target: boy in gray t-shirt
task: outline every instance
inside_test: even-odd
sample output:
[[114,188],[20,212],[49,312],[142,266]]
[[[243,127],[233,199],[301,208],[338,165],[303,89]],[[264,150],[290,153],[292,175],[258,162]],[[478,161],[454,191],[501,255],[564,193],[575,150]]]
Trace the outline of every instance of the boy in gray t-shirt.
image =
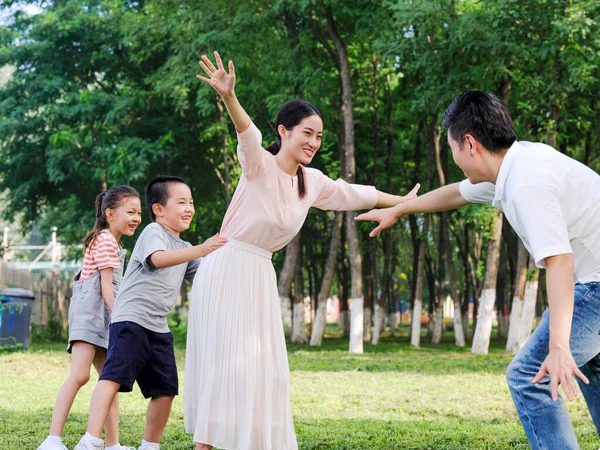
[[104,442],[99,438],[112,401],[117,391],[130,392],[136,380],[145,398],[151,398],[147,412],[147,424],[140,450],[159,449],[159,444],[170,413],[173,397],[178,394],[178,378],[173,346],[173,339],[167,324],[167,317],[174,305],[183,279],[192,280],[196,272],[200,258],[225,245],[226,239],[218,235],[212,237],[200,245],[194,246],[179,238],[179,233],[189,228],[194,212],[191,191],[183,179],[175,177],[158,177],[148,184],[145,195],[152,223],[142,233],[137,241],[116,300],[112,316],[107,360],[92,397],[87,433],[82,438],[74,450],[103,450]]

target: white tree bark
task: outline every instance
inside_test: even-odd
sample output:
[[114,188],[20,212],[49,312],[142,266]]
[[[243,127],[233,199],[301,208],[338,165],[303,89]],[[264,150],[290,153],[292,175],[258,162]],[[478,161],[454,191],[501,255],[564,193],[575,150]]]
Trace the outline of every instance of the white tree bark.
[[536,268],[532,257],[529,264],[530,268],[534,270],[532,277],[526,283],[523,307],[516,341],[513,347],[513,353],[516,354],[525,343],[531,334],[535,315],[535,310],[539,280],[539,269]]
[[486,263],[486,272],[484,282],[484,287],[480,299],[477,320],[477,324],[473,340],[472,353],[481,354],[488,354],[492,325],[495,298],[496,294],[496,286],[500,257],[500,247],[502,231],[503,217],[503,213],[498,209],[494,222],[494,235],[488,244],[488,255]]
[[458,296],[455,292],[453,296],[454,308],[454,314],[453,321],[455,336],[455,345],[462,347],[466,345],[464,333],[462,318],[461,307],[460,301]]
[[395,334],[397,326],[396,318],[397,314],[394,307],[392,310],[390,317],[390,334],[393,338],[395,335]]
[[292,324],[292,312],[291,300],[289,296],[280,296],[282,318],[284,326],[290,327]]
[[301,302],[295,302],[293,306],[293,310],[292,333],[291,342],[294,344],[305,344],[309,341],[306,333],[305,310],[304,304]]
[[422,302],[421,298],[418,297],[414,299],[414,305],[412,314],[411,333],[411,346],[419,347],[420,343],[421,327],[421,322]]
[[321,346],[326,325],[326,302],[321,301],[318,305],[312,332],[310,342],[310,346]]
[[310,346],[321,346],[323,337],[326,326],[326,307],[334,276],[336,262],[341,239],[341,229],[343,222],[343,212],[336,212],[332,225],[332,236],[329,249],[328,258],[325,268],[320,290],[317,299],[317,311],[315,315],[315,322],[313,325],[310,342]]
[[374,325],[373,330],[372,345],[377,345],[379,341],[382,331],[384,330],[386,317],[385,313],[385,309],[378,304],[376,304],[375,307]]
[[480,299],[476,329],[473,341],[472,349],[472,353],[483,354],[488,354],[489,345],[492,326],[494,308],[494,304],[496,293],[496,288],[492,289],[483,289]]
[[439,303],[435,310],[435,323],[433,329],[432,343],[437,344],[441,343],[444,327],[444,320],[443,305],[444,303],[443,296],[439,296]]
[[363,297],[359,297],[355,298],[350,298],[350,305],[351,314],[350,323],[350,334],[349,353],[357,354],[361,354],[364,352],[363,345],[363,334],[364,314],[363,305],[364,301]]
[[506,352],[512,352],[514,348],[519,332],[519,328],[521,321],[521,316],[523,307],[524,295],[527,278],[527,260],[528,262],[527,251],[519,238],[518,245],[518,250],[517,265],[515,281],[515,287],[512,302],[506,348]]

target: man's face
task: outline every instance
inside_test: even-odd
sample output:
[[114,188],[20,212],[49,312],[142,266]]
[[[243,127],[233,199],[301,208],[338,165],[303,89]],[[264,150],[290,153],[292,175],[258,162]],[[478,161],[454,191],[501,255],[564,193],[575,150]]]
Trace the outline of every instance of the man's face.
[[475,142],[472,136],[468,135],[460,142],[454,139],[448,131],[448,143],[451,149],[454,161],[463,171],[464,175],[468,178],[471,183],[475,184],[483,181],[478,170],[479,160]]

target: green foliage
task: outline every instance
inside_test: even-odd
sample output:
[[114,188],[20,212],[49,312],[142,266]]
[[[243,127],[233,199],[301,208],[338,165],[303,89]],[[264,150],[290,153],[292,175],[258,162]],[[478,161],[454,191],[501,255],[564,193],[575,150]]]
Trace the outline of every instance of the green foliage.
[[[3,214],[7,219],[21,213],[25,223],[37,222],[45,230],[57,225],[63,243],[78,243],[93,223],[94,197],[108,185],[127,183],[141,191],[151,178],[164,173],[182,176],[191,184],[197,210],[192,227],[183,237],[196,244],[218,231],[226,206],[223,179],[228,167],[233,189],[241,175],[235,152],[236,134],[228,117],[221,117],[214,92],[196,80],[199,56],[216,50],[236,63],[237,95],[263,134],[265,145],[275,140],[274,117],[280,105],[293,98],[304,98],[320,107],[325,117],[324,141],[313,166],[334,178],[341,175],[343,149],[340,145],[341,88],[331,29],[336,29],[348,54],[353,102],[357,181],[399,194],[407,192],[415,182],[421,182],[423,193],[439,185],[434,161],[434,133],[449,102],[464,89],[483,89],[494,93],[509,106],[520,140],[551,141],[562,151],[600,171],[600,17],[599,1],[566,2],[561,0],[371,1],[309,0],[245,1],[147,0],[141,3],[116,0],[45,2],[39,15],[16,14],[0,31],[0,65],[15,68],[8,82],[0,90],[0,192],[7,192]],[[465,285],[468,270],[464,253],[469,251],[481,276],[492,215],[491,209],[473,205],[452,218],[457,251],[451,252],[459,286]],[[313,210],[302,232],[307,284],[314,295],[322,275],[328,249],[331,215]],[[405,221],[394,229],[394,283],[403,293],[409,290],[413,270],[412,245],[419,236]],[[447,183],[461,180],[464,176],[442,150],[442,163]],[[426,241],[433,266],[437,264],[439,227],[430,226]],[[457,244],[465,231],[472,244],[469,249]],[[379,248],[376,278],[381,279],[383,252]],[[274,264],[279,270],[284,257],[275,254]],[[376,245],[362,238],[362,248]],[[370,226],[362,225],[362,236]]]

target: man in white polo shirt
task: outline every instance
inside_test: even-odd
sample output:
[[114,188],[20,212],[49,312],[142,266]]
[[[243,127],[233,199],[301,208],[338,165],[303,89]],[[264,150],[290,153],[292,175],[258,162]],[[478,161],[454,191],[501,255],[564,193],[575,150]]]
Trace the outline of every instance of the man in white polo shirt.
[[479,91],[468,91],[459,95],[445,111],[443,125],[448,131],[448,140],[455,162],[463,171],[468,179],[458,183],[447,185],[394,208],[373,210],[356,218],[380,222],[370,235],[375,236],[405,215],[454,209],[470,203],[488,203],[502,210],[539,267],[546,269],[547,291],[549,306],[536,330],[508,367],[507,380],[518,413],[533,450],[574,450],[579,448],[564,402],[558,395],[559,383],[569,401],[578,395],[577,379],[599,434],[600,432],[600,176],[591,169],[544,144],[517,141],[511,118],[506,107],[495,96]]

